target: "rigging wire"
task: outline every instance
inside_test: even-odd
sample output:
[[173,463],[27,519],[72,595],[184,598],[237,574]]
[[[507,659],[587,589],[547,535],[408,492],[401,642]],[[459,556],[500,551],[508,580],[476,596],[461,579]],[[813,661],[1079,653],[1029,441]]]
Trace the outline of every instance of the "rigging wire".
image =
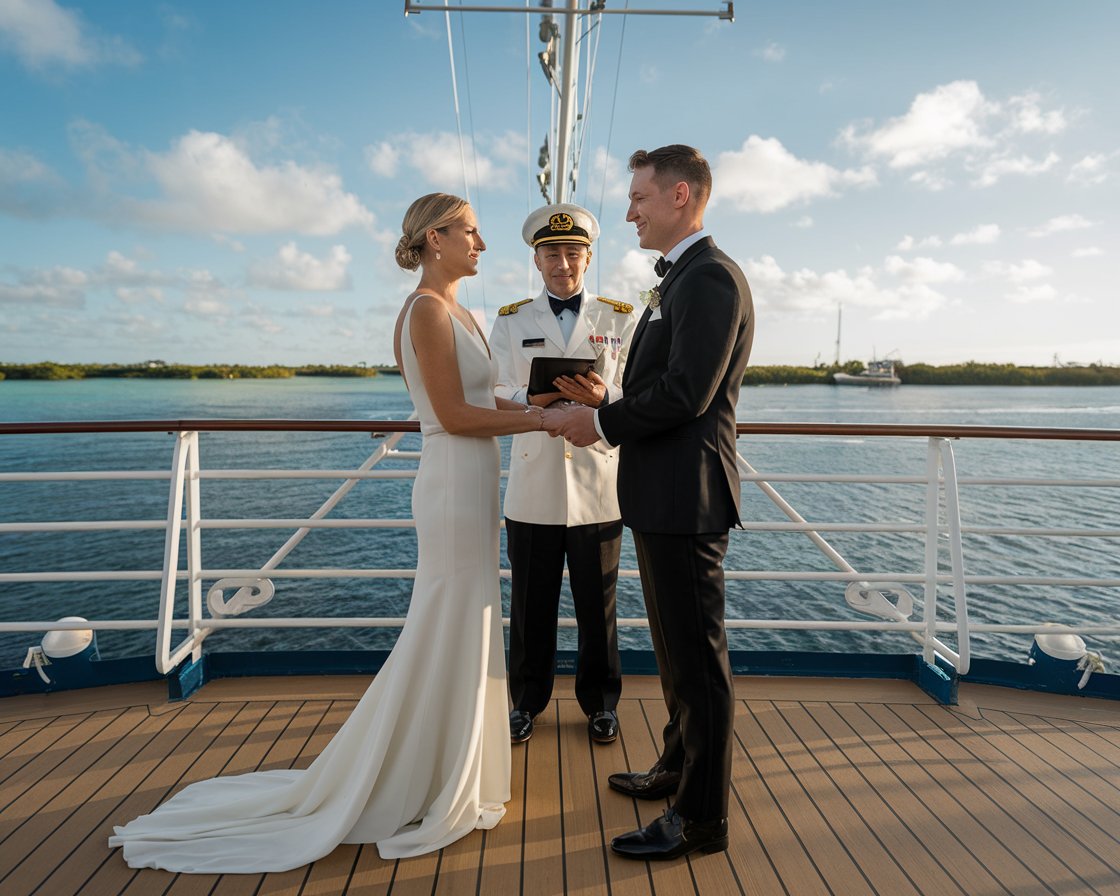
[[[531,17],[527,12],[524,17],[525,27],[525,47],[526,69],[525,77],[526,93],[526,178],[525,182],[526,194],[526,218],[533,210],[534,193],[539,191],[533,172],[532,155],[533,151],[532,126],[532,58],[531,33]],[[534,267],[530,260],[526,257],[526,295],[530,296],[534,295]],[[526,10],[533,0],[525,0]]]
[[[471,158],[474,170],[474,182],[476,186],[478,204],[474,206],[477,215],[480,220],[483,216],[481,197],[482,193],[478,169],[478,161],[477,140],[473,120],[473,105],[471,99],[471,87],[469,69],[469,52],[467,47],[464,16],[460,13],[459,18],[464,70],[464,82],[471,147]],[[480,278],[482,312],[485,318],[487,309],[485,273]],[[459,0],[461,6],[463,0]]]
[[[573,156],[572,175],[578,179],[584,148],[590,139],[593,86],[602,31],[601,25],[602,17],[597,15],[594,22],[580,38],[581,43],[587,47],[587,61],[585,68],[584,104],[582,114],[579,118],[579,138],[575,143]],[[595,39],[592,45],[588,40],[594,30]],[[584,201],[586,202],[587,191],[584,187]]]
[[465,157],[458,90],[455,66],[450,16],[450,10],[445,0],[445,17],[452,89],[460,158],[463,175],[464,197],[469,204],[471,201],[469,184],[467,178],[467,169]]
[[[609,169],[610,149],[616,110],[625,35],[627,16],[622,14],[620,34],[615,77],[611,101],[610,114],[608,120],[608,134],[604,151],[602,180],[596,216],[601,220]],[[596,266],[596,292],[600,289],[601,266]],[[626,0],[625,9],[629,9],[629,0]]]
[[[471,199],[468,177],[461,118],[460,105],[456,73],[453,45],[453,39],[448,1],[445,0],[445,20],[454,109],[464,190],[464,197],[468,204],[474,205]],[[483,315],[486,311],[485,294],[485,279],[482,283],[483,301]],[[465,285],[465,294],[468,298],[467,306],[469,309],[469,285]]]

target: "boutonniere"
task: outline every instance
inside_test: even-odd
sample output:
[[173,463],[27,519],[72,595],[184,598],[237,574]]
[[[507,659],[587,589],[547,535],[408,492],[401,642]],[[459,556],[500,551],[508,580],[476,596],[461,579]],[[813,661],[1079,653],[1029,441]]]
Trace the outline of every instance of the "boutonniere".
[[657,286],[653,286],[648,290],[639,291],[639,298],[642,303],[646,304],[655,309],[658,308],[661,302],[661,296]]

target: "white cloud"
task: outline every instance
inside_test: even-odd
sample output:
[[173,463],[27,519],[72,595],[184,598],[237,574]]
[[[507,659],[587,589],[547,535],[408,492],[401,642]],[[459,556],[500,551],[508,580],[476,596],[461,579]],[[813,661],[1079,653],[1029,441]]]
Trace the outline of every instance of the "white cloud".
[[376,174],[380,176],[390,178],[398,173],[401,156],[401,151],[389,143],[384,141],[374,146],[367,146],[365,151],[368,166]]
[[931,235],[916,241],[913,236],[906,234],[900,241],[896,247],[896,251],[909,251],[920,248],[938,248],[942,246],[942,239],[936,235]]
[[822,162],[812,162],[798,159],[776,139],[751,135],[743,144],[741,150],[720,153],[713,167],[714,201],[728,200],[742,211],[773,212],[790,205],[821,197],[834,196],[839,188],[850,186],[867,186],[876,183],[875,174],[870,168],[839,170]]
[[1024,133],[1041,133],[1053,135],[1065,130],[1067,123],[1063,109],[1059,109],[1043,112],[1040,105],[1041,97],[1036,91],[1013,97],[1008,102],[1013,128]]
[[[638,296],[639,292],[647,290],[658,281],[653,269],[655,257],[649,253],[629,248],[604,278],[604,295],[634,304],[640,310]],[[539,274],[535,289],[539,289]]]
[[498,135],[479,138],[478,144],[465,136],[461,147],[457,134],[449,132],[422,134],[412,132],[401,134],[366,148],[366,158],[371,170],[383,177],[395,177],[403,166],[407,166],[431,186],[454,193],[462,193],[465,172],[472,189],[485,187],[503,190],[512,188],[520,182],[515,168],[523,162],[525,151],[525,137],[511,131]]
[[784,60],[786,53],[786,48],[772,41],[770,41],[762,48],[754,51],[754,55],[759,57],[768,62],[780,62]]
[[919,257],[909,260],[896,256],[889,256],[884,263],[884,271],[909,282],[926,284],[958,281],[964,279],[964,272],[957,266],[949,262],[939,262],[927,257]]
[[318,235],[334,234],[350,226],[372,227],[373,216],[354,195],[343,190],[340,177],[328,169],[304,166],[289,160],[276,165],[258,165],[232,140],[217,133],[192,131],[177,140],[166,154],[143,152],[141,161],[163,190],[164,199],[127,201],[125,208],[137,217],[172,230],[236,233],[266,233],[290,231]]
[[995,184],[999,179],[1008,174],[1029,175],[1039,174],[1048,171],[1058,163],[1061,157],[1051,151],[1043,160],[1035,160],[1025,155],[1014,158],[1010,157],[990,158],[981,163],[979,175],[974,182],[977,186],[986,187]]
[[349,290],[352,286],[348,268],[351,256],[344,245],[332,246],[326,258],[320,259],[308,253],[300,251],[293,241],[284,245],[273,259],[252,265],[249,272],[249,285],[280,290],[321,291]]
[[54,175],[47,166],[31,154],[15,150],[10,150],[0,147],[0,184],[6,188],[11,185],[36,182],[53,179]]
[[20,217],[31,218],[41,218],[65,210],[72,210],[74,204],[67,200],[65,184],[54,171],[32,154],[18,150],[11,150],[0,147],[0,210]]
[[1052,268],[1033,259],[1024,259],[1021,263],[989,262],[984,267],[985,272],[997,276],[1002,277],[1013,283],[1019,284],[1041,279],[1051,276],[1054,272]]
[[963,149],[985,148],[992,145],[992,139],[984,134],[986,120],[999,108],[984,98],[975,81],[956,81],[917,96],[905,115],[892,119],[880,127],[863,134],[857,133],[855,126],[849,126],[841,135],[847,142],[864,150],[871,156],[886,158],[891,168],[910,168],[936,161]]
[[85,23],[77,12],[60,7],[52,0],[3,0],[0,4],[0,47],[8,46],[23,65],[32,70],[91,67],[103,63],[134,65],[142,61],[141,55],[121,38],[100,36]]
[[1038,284],[1027,286],[1020,286],[1012,292],[1006,294],[1006,298],[1010,301],[1017,304],[1026,304],[1051,301],[1057,297],[1057,291],[1049,284]]
[[1101,256],[1105,254],[1104,250],[1099,247],[1093,246],[1080,248],[1073,251],[1072,256],[1075,258],[1084,258]]
[[801,229],[808,229],[814,227],[814,219],[810,216],[806,215],[799,218],[793,225],[795,227]]
[[1000,227],[995,224],[978,225],[971,231],[955,234],[950,240],[950,245],[981,245],[995,243],[998,239],[1001,232]]
[[1057,153],[1049,150],[1039,157],[1038,150],[1025,151],[1019,144],[1024,140],[1054,137],[1067,129],[1068,123],[1064,109],[1043,109],[1041,95],[1032,92],[1011,97],[1002,103],[985,97],[976,81],[958,80],[917,95],[905,114],[877,125],[870,123],[848,125],[841,133],[839,139],[873,159],[884,158],[892,169],[916,169],[908,176],[911,183],[933,192],[943,190],[953,182],[942,167],[957,162],[973,175],[973,186],[989,187],[1008,175],[1038,175],[1052,170],[1061,161]]
[[1043,237],[1056,233],[1091,228],[1094,224],[1080,214],[1069,214],[1052,218],[1044,224],[1030,231],[1029,235],[1033,237]]
[[1108,157],[1099,153],[1085,156],[1071,167],[1068,177],[1068,181],[1084,184],[1096,184],[1104,181],[1110,176],[1107,167]]
[[604,195],[608,198],[626,200],[628,196],[630,176],[625,160],[609,155],[603,147],[598,147],[593,154],[589,170],[584,171],[581,183],[585,185],[590,196]]
[[84,306],[89,277],[85,272],[67,267],[60,266],[49,269],[18,272],[15,282],[0,282],[0,304],[11,304],[79,308]]
[[[949,300],[929,284],[956,279],[951,265],[938,265],[925,258],[912,265],[898,258],[889,259],[883,270],[865,267],[851,273],[843,269],[821,273],[806,268],[785,272],[771,255],[747,261],[745,270],[758,304],[771,311],[813,316],[833,313],[838,305],[869,309],[874,319],[923,320]],[[895,277],[902,282],[888,286],[881,282],[884,277]]]
[[180,292],[195,300],[227,298],[232,294],[221,280],[208,271],[199,268],[168,272],[143,268],[137,260],[114,250],[109,252],[101,265],[85,270],[63,267],[47,269],[13,269],[14,277],[11,282],[0,282],[0,303],[38,305],[79,308],[84,307],[88,294],[96,292],[105,292],[128,304],[163,303],[168,290]]
[[942,173],[922,170],[924,171],[913,172],[907,180],[932,192],[939,192],[950,186],[952,182]]

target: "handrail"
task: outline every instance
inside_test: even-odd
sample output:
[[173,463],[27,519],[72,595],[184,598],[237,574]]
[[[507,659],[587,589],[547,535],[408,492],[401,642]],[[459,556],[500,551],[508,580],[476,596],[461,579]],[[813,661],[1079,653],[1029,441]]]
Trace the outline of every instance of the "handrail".
[[[370,469],[387,456],[416,459],[418,452],[395,450],[401,437],[420,428],[415,420],[372,420],[221,419],[217,420],[145,420],[0,423],[0,435],[163,432],[178,436],[171,472],[0,473],[0,482],[81,479],[146,478],[172,480],[166,520],[1,524],[0,532],[78,530],[89,528],[166,528],[163,571],[45,572],[0,573],[0,582],[159,579],[161,584],[160,614],[151,624],[92,621],[85,626],[93,629],[140,626],[157,628],[157,667],[166,673],[188,657],[198,659],[205,636],[220,628],[298,626],[299,620],[228,619],[268,599],[273,592],[271,578],[411,578],[412,570],[362,569],[276,569],[283,557],[314,527],[410,526],[411,520],[323,519],[354,483],[367,478],[410,478],[416,470],[377,471]],[[728,580],[838,581],[848,583],[844,597],[853,609],[887,618],[879,622],[728,619],[728,628],[775,628],[907,632],[921,643],[927,663],[939,656],[962,673],[968,672],[971,635],[985,630],[1009,632],[1018,626],[974,624],[968,618],[967,587],[981,583],[1116,586],[1120,579],[969,575],[965,572],[961,535],[986,528],[961,526],[957,489],[963,484],[1120,486],[1120,479],[957,478],[951,440],[964,438],[1105,441],[1120,442],[1120,430],[921,424],[739,423],[739,435],[904,437],[928,439],[927,475],[759,474],[739,455],[743,484],[754,482],[782,511],[791,522],[747,524],[744,529],[773,529],[802,532],[832,561],[838,572],[778,570],[726,571]],[[808,523],[773,489],[773,481],[926,484],[925,522],[890,526],[888,530],[926,533],[926,563],[922,573],[857,572],[819,533],[833,531],[888,531],[880,524]],[[248,431],[371,433],[391,435],[356,470],[204,470],[198,462],[198,433]],[[198,504],[200,479],[343,478],[344,482],[319,510],[306,519],[205,519]],[[199,537],[202,528],[295,528],[295,532],[268,562],[257,569],[211,569],[202,565]],[[1120,529],[1083,530],[1066,528],[987,527],[1020,534],[1120,537]],[[909,622],[911,598],[906,586],[925,584],[922,620]],[[63,629],[67,625],[25,621],[0,623],[0,631]],[[937,618],[939,586],[947,586],[953,598],[952,622]],[[186,582],[188,619],[175,618],[173,607],[176,582]],[[303,626],[347,627],[358,622],[337,617],[323,620],[303,619]],[[1115,634],[1120,626],[1061,626],[1061,630]],[[946,537],[950,556],[948,575],[939,568],[937,544]],[[208,595],[211,616],[202,615],[201,581],[217,578]],[[180,533],[186,536],[187,569],[178,567]],[[187,628],[187,636],[172,647],[172,629]],[[620,626],[642,626],[644,619],[619,619]],[[940,639],[949,632],[956,635],[956,650]],[[636,570],[619,570],[621,578],[637,577]],[[222,591],[232,589],[237,593],[227,602]]]
[[[0,422],[0,435],[29,434],[160,432],[279,431],[399,433],[419,433],[419,422],[412,420],[382,420],[245,418],[231,419],[127,420],[103,421]],[[1113,429],[931,424],[868,424],[832,423],[754,422],[736,424],[736,435],[821,435],[914,437],[956,439],[974,438],[1106,441],[1120,441],[1120,430]]]

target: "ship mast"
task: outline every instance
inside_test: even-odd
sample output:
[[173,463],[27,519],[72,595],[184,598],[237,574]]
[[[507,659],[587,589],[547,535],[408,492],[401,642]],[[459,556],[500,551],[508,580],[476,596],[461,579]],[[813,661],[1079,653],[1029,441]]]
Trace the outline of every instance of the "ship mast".
[[[587,0],[586,5],[581,5],[581,0],[562,0],[563,8],[553,7],[553,0],[540,0],[537,6],[519,6],[439,5],[404,1],[405,16],[427,12],[499,12],[542,15],[540,38],[547,46],[539,57],[546,75],[559,93],[559,104],[555,132],[549,134],[540,153],[537,179],[546,203],[570,202],[578,180],[576,128],[583,117],[578,105],[578,47],[580,18],[592,15],[665,15],[717,17],[722,20],[734,21],[734,4],[729,0],[721,0],[722,9],[704,11],[696,10],[607,9],[605,0]],[[556,36],[560,36],[559,54],[556,53]],[[557,27],[556,18],[562,20],[562,27]]]

